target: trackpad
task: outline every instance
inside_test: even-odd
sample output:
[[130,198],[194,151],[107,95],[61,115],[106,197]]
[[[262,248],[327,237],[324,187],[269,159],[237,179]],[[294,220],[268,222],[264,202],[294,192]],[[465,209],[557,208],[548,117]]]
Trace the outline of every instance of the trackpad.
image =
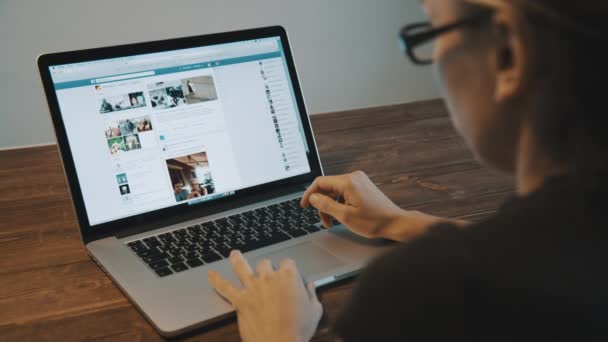
[[254,268],[261,259],[270,259],[275,268],[279,265],[280,261],[287,258],[290,258],[294,260],[300,272],[304,276],[312,276],[320,274],[345,265],[346,263],[342,261],[322,248],[310,242],[304,242],[304,243],[293,246],[277,251],[255,257],[253,265]]

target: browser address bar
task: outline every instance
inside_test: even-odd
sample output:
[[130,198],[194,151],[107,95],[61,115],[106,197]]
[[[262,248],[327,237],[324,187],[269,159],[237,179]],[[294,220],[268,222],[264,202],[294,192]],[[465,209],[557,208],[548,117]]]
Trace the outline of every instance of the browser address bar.
[[155,75],[155,71],[147,71],[145,72],[133,73],[129,74],[114,76],[95,79],[95,83],[101,83],[115,81],[128,79]]

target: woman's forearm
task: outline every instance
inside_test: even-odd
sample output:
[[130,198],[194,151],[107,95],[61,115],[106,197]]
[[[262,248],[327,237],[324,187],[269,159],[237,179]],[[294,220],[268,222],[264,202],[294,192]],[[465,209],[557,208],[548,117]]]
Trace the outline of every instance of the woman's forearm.
[[416,238],[426,233],[429,228],[435,224],[444,223],[452,224],[463,229],[471,223],[467,221],[444,218],[430,215],[417,211],[402,210],[396,214],[392,221],[381,234],[383,238],[401,242],[406,242]]

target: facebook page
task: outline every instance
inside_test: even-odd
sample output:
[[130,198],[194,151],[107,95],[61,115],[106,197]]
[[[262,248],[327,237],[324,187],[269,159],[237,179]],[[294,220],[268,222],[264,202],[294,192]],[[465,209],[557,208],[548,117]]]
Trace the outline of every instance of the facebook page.
[[50,67],[90,225],[94,225],[184,203],[197,204],[233,194],[238,190],[310,172],[305,138],[280,40],[276,37],[243,42]]

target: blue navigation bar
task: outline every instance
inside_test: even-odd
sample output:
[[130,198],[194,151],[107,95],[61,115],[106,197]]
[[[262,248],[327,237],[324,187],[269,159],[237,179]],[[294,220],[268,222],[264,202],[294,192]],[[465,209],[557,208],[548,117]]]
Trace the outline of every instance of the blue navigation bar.
[[78,80],[58,83],[55,83],[55,89],[57,90],[102,84],[111,82],[136,79],[146,77],[156,76],[194,70],[210,68],[229,65],[282,57],[282,50],[276,52],[226,59],[213,61],[209,61],[179,66],[163,68],[140,72],[107,76],[102,76],[95,78]]

